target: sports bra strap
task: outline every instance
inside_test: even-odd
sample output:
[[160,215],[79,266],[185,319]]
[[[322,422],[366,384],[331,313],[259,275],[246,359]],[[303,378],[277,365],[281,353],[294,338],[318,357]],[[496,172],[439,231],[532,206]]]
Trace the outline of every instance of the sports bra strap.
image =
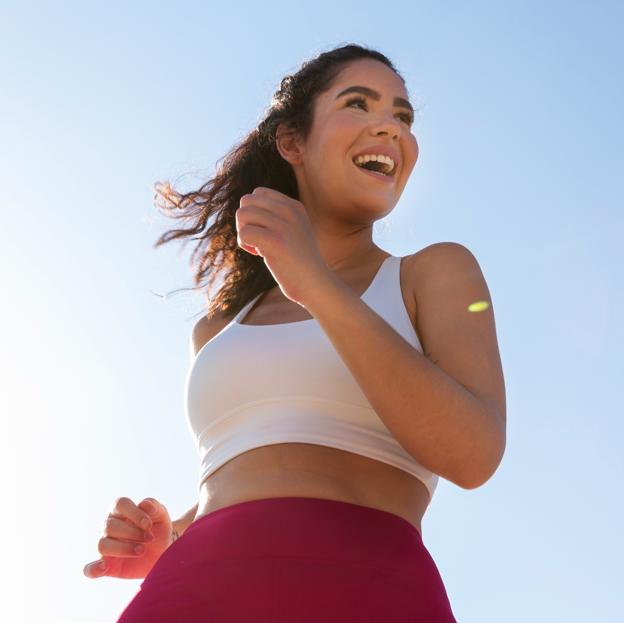
[[253,305],[264,292],[262,292],[250,300],[247,304],[245,304],[234,318],[232,322],[235,323],[240,323],[246,313]]

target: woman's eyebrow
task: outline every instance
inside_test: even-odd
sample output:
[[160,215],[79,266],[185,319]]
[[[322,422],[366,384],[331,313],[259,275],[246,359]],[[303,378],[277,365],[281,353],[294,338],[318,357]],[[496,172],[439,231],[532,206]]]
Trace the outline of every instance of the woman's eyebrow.
[[[350,86],[339,93],[335,99],[337,99],[349,93],[356,92],[366,95],[372,99],[378,101],[381,96],[378,92],[368,87],[362,86]],[[414,112],[413,108],[409,101],[401,97],[395,97],[393,101],[393,105],[404,107]]]

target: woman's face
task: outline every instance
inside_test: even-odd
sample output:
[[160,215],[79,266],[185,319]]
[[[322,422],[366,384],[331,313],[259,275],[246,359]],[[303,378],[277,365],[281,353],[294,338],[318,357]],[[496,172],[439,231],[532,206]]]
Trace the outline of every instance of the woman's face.
[[[373,59],[361,59],[350,63],[341,71],[329,89],[317,97],[311,130],[303,146],[301,167],[295,167],[302,203],[308,202],[318,210],[332,204],[332,209],[346,210],[345,216],[360,216],[367,220],[380,218],[391,211],[400,197],[418,158],[418,144],[411,130],[413,113],[409,106],[408,95],[402,80],[386,65]],[[354,157],[362,153],[391,155],[395,168],[388,177],[370,173],[355,164]],[[343,92],[356,86],[360,89]]]

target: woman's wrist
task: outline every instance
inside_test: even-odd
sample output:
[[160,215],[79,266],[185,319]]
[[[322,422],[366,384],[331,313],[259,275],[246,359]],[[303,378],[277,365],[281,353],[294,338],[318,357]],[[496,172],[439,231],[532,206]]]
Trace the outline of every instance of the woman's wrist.
[[197,503],[177,519],[172,521],[172,526],[169,544],[173,543],[176,540],[182,535],[195,518],[198,508],[198,503]]
[[183,528],[182,527],[177,520],[172,522],[172,527],[170,535],[169,544],[170,545],[176,540],[180,537],[183,532]]

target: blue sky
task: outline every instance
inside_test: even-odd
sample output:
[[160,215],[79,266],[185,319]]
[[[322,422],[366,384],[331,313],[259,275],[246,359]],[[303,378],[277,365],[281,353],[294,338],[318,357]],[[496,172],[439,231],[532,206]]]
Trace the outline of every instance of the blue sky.
[[3,621],[113,622],[138,589],[139,580],[85,579],[82,566],[99,557],[96,544],[106,515],[117,496],[158,498],[175,518],[196,502],[197,457],[184,417],[183,387],[189,364],[189,333],[205,302],[200,293],[161,294],[192,285],[187,249],[173,243],[154,251],[155,238],[172,225],[152,205],[154,182],[171,179],[185,189],[196,188],[211,175],[218,160],[257,123],[281,77],[318,52],[349,42],[370,45],[390,57],[403,75],[418,110],[414,127],[421,155],[400,201],[390,215],[375,225],[375,242],[394,255],[406,255],[437,241],[459,241],[476,255],[490,288],[507,390],[508,441],[505,457],[496,474],[481,488],[466,491],[442,479],[423,522],[424,540],[442,575],[459,622],[615,621],[622,608],[622,438],[624,431],[621,393],[622,310],[623,48],[621,36],[624,11],[617,2],[404,2],[384,5],[366,0],[355,3],[318,1],[313,7],[289,2],[229,2],[217,7],[206,2],[3,3],[0,43],[0,181],[3,193],[0,255],[6,294],[1,325],[3,430],[0,453],[5,495],[3,587],[9,586],[0,608]]

